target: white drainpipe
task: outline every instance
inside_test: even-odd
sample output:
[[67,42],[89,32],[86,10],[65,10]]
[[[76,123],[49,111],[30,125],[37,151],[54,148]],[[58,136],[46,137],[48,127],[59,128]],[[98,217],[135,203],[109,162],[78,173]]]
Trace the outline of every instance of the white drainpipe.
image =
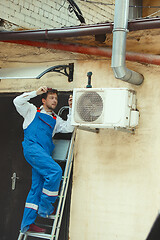
[[143,81],[144,77],[139,73],[133,71],[127,68],[126,68],[125,64],[126,46],[126,37],[128,30],[127,31],[128,24],[129,4],[129,0],[116,0],[115,3],[115,12],[114,21],[113,36],[112,57],[112,62],[111,66],[114,72],[115,77],[122,80],[136,85],[140,85]]

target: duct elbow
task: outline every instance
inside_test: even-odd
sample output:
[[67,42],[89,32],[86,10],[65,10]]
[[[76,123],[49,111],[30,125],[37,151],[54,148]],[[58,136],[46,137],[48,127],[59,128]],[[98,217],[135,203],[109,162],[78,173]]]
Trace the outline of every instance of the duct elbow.
[[128,69],[131,73],[131,76],[128,80],[129,83],[136,85],[141,85],[143,83],[144,77],[143,75],[139,73],[132,70]]
[[127,68],[122,66],[117,67],[113,66],[112,67],[113,71],[115,76],[115,78],[120,79],[126,82],[136,85],[141,85],[143,83],[144,77],[143,75]]
[[[112,56],[112,68],[114,72],[115,77],[122,80],[135,85],[139,85],[143,83],[144,77],[139,73],[138,73],[126,68],[125,64],[126,44],[126,39],[128,23],[129,5],[129,0],[124,0],[122,1],[115,1],[115,9],[114,24],[113,35]],[[122,9],[121,10],[121,11],[118,10]]]

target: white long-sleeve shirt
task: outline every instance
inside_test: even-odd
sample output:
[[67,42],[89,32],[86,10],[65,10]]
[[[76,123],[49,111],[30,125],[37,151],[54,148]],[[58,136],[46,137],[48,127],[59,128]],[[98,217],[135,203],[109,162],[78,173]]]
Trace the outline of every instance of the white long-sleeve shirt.
[[[37,96],[36,91],[33,91],[28,93],[24,93],[21,95],[16,97],[13,101],[14,104],[18,112],[24,119],[23,125],[23,129],[26,129],[34,119],[37,112],[37,107],[31,103],[29,103],[29,100]],[[60,133],[64,133],[73,132],[74,128],[75,127],[71,126],[71,108],[69,108],[69,113],[67,117],[67,120],[65,121],[57,115],[54,113],[56,115],[57,119],[56,118],[56,123],[52,136],[54,136],[54,134],[60,132]],[[52,116],[52,112],[46,112],[43,107],[42,105],[40,108],[41,109],[41,113],[44,113]]]

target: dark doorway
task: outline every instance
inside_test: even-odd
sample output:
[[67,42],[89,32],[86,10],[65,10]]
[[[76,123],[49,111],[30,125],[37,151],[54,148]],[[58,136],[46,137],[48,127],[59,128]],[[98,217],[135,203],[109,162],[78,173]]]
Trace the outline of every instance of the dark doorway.
[[[1,116],[0,120],[1,132],[0,136],[1,156],[0,167],[1,171],[0,178],[0,186],[1,190],[0,199],[1,220],[0,225],[1,239],[4,240],[17,239],[18,237],[21,222],[23,213],[25,200],[31,185],[31,168],[24,158],[22,148],[23,132],[22,127],[23,119],[17,112],[13,104],[13,100],[18,94],[15,93],[11,94],[6,93],[4,94],[0,94],[0,102]],[[59,239],[64,240],[68,240],[69,218],[70,206],[71,184],[70,180],[68,196],[66,202],[60,234]],[[56,112],[63,106],[67,105],[67,100],[71,92],[60,92],[59,97],[59,103],[57,107]],[[37,97],[31,100],[35,105],[39,106],[41,105],[41,101],[39,97]],[[16,178],[17,177],[14,190],[12,190],[12,177],[16,174]]]

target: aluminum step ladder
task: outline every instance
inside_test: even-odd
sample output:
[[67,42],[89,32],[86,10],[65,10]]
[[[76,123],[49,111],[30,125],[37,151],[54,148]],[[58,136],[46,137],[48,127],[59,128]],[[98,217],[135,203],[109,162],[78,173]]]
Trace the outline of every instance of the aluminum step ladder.
[[[76,134],[76,130],[74,130],[70,140],[56,139],[54,140],[55,146],[54,154],[53,155],[53,159],[56,161],[62,160],[62,159],[66,161],[64,172],[64,173],[62,177],[61,185],[58,197],[58,203],[55,215],[51,215],[47,218],[53,220],[51,227],[51,229],[52,229],[50,234],[42,233],[37,233],[26,231],[28,232],[24,233],[20,232],[19,235],[18,240],[25,240],[29,237],[33,237],[37,238],[53,240],[58,240],[59,233],[63,214],[68,187],[73,160],[73,153],[75,141]],[[65,155],[65,160],[64,157],[64,153]],[[60,150],[63,149],[63,151]]]

